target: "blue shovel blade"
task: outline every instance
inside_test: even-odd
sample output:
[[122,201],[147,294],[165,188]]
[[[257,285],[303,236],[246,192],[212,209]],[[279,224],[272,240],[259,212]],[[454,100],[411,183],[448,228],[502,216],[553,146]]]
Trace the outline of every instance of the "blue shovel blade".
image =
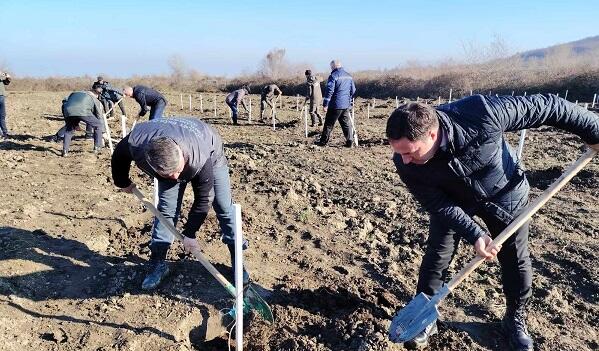
[[390,340],[396,343],[403,343],[412,339],[425,329],[429,325],[436,320],[439,316],[436,304],[429,299],[425,294],[420,293],[394,316],[389,331],[389,336]]

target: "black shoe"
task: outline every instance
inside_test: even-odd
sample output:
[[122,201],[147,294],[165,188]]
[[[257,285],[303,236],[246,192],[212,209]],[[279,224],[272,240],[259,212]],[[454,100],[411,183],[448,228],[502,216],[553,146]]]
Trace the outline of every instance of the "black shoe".
[[68,151],[64,150],[61,152],[61,156],[64,157],[66,157],[68,155]]
[[311,123],[310,126],[311,127],[315,127],[315,123]]
[[346,141],[345,145],[343,145],[347,148],[352,148],[354,145],[353,141]]
[[[230,276],[232,285],[235,285],[235,246],[233,245],[227,245],[230,254],[232,265],[231,272]],[[249,274],[246,270],[244,266],[243,268],[243,285],[244,287],[249,284],[250,280]],[[247,240],[246,240],[243,245],[243,250],[247,249],[248,244]]]
[[87,134],[86,132],[85,137],[85,139],[90,139],[94,138],[94,135],[92,134]]
[[327,143],[324,143],[320,141],[317,141],[313,144],[317,146],[323,147],[327,145]]
[[516,307],[507,307],[506,313],[502,320],[502,328],[511,348],[516,351],[533,351],[533,341],[528,332],[526,322],[526,313],[524,304]]
[[144,290],[151,290],[155,289],[168,274],[169,270],[168,265],[165,260],[150,260],[148,272],[142,284],[141,288]]
[[413,339],[404,343],[404,346],[409,349],[420,349],[428,346],[429,337],[433,335],[437,334],[438,330],[436,321],[426,327],[425,330],[420,333]]

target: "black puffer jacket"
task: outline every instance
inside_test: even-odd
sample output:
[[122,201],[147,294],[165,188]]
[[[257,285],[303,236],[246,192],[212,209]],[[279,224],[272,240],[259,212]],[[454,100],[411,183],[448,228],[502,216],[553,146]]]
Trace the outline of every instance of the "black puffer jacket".
[[513,220],[515,214],[527,203],[529,186],[523,171],[516,159],[515,153],[504,138],[504,132],[538,127],[544,125],[553,126],[576,134],[589,144],[599,144],[599,116],[554,95],[538,95],[514,97],[508,96],[496,97],[476,95],[437,108],[439,120],[447,142],[428,163],[422,165],[404,164],[400,155],[396,154],[393,159],[400,177],[415,197],[431,215],[439,216],[453,230],[472,244],[486,232],[470,217],[483,210],[507,224]]

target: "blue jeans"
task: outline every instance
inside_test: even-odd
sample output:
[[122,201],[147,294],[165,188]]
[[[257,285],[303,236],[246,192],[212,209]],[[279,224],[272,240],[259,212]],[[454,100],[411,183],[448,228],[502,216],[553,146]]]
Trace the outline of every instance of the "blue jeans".
[[2,95],[0,95],[0,131],[1,131],[0,135],[8,135],[8,131],[6,125],[6,116],[5,101],[5,97]]
[[65,118],[65,127],[63,143],[63,151],[67,152],[69,149],[72,137],[75,129],[79,124],[81,122],[85,122],[88,130],[92,130],[94,137],[94,147],[100,148],[102,144],[102,136],[103,130],[102,121],[94,116],[71,116]]
[[[234,245],[234,215],[229,174],[229,168],[225,166],[213,169],[214,183],[214,199],[212,204],[217,216],[221,231],[221,239],[226,245]],[[159,181],[158,186],[158,210],[169,220],[176,226],[180,213],[183,196],[187,183],[181,182]],[[174,237],[159,220],[155,217],[152,235],[152,246],[170,244],[174,241]]]
[[235,125],[237,123],[238,115],[238,109],[237,102],[235,101],[230,101],[232,102],[227,102],[227,103],[230,108],[232,112],[232,120]]
[[166,101],[162,100],[159,100],[155,105],[151,106],[151,112],[150,110],[149,120],[151,120],[157,118],[162,118],[163,113],[165,108],[166,108]]

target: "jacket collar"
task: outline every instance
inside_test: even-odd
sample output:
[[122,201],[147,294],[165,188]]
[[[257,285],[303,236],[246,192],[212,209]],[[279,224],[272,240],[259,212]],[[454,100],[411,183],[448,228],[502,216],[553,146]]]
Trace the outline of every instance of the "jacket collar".
[[439,121],[441,127],[445,135],[447,143],[446,144],[446,150],[451,154],[455,154],[454,136],[454,132],[452,127],[452,123],[449,117],[443,111],[435,110],[437,114]]

